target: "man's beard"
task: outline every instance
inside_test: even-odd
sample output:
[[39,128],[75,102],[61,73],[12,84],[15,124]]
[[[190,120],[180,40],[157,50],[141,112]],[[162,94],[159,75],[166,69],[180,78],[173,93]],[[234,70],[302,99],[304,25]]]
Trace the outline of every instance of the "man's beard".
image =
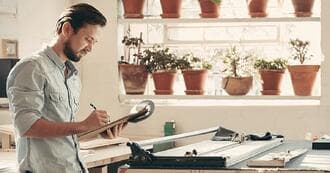
[[79,62],[81,58],[81,56],[79,56],[76,54],[74,52],[71,47],[69,43],[71,42],[68,41],[66,42],[65,42],[63,51],[65,55],[66,55],[68,59],[74,62]]

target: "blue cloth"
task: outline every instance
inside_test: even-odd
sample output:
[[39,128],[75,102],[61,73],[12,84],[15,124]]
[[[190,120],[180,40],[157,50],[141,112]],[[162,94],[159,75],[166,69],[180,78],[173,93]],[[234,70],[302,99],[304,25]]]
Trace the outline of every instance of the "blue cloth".
[[[38,119],[43,118],[49,121],[60,122],[74,122],[76,113],[78,109],[81,85],[77,70],[70,61],[63,62],[51,48],[47,46],[41,50],[29,57],[21,59],[9,74],[7,82],[7,93],[15,131],[15,136],[19,166],[20,172],[29,171],[36,173],[59,173],[88,172],[79,155],[79,143],[76,135],[54,138],[29,138],[23,136]],[[65,78],[65,69],[68,68],[68,74]]]

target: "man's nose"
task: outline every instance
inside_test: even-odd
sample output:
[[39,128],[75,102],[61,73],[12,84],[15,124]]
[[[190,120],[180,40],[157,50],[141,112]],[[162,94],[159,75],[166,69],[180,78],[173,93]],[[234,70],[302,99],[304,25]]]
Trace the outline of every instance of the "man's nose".
[[91,52],[93,47],[93,44],[88,44],[86,47],[86,51],[89,52]]

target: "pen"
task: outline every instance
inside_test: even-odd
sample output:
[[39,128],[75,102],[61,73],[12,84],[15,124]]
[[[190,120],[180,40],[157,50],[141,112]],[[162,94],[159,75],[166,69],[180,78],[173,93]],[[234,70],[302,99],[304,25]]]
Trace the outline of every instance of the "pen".
[[95,111],[96,109],[96,108],[91,102],[90,105]]

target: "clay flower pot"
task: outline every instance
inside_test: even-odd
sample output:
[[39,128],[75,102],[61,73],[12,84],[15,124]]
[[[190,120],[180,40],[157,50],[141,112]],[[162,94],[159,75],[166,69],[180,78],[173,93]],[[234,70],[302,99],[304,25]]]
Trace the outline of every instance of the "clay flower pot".
[[201,8],[201,12],[200,16],[203,18],[217,18],[219,15],[219,6],[221,6],[217,4],[210,0],[199,0],[200,8]]
[[207,78],[208,70],[203,69],[197,70],[192,69],[188,69],[186,70],[182,70],[183,75],[186,88],[185,93],[188,95],[203,95],[205,91],[204,89]]
[[282,81],[283,76],[285,71],[284,69],[280,70],[270,70],[262,69],[264,70],[259,70],[260,75],[263,82],[262,85],[263,90],[260,92],[264,95],[280,95],[280,88]]
[[320,67],[319,65],[292,65],[288,66],[288,68],[289,71],[295,95],[302,96],[310,96],[312,93],[313,88],[316,77]]
[[173,93],[173,88],[176,76],[176,71],[174,70],[168,70],[170,71],[165,71],[153,72],[152,75],[154,83],[155,89],[154,91],[156,95],[172,95]]
[[252,86],[253,77],[251,76],[247,77],[226,77],[222,79],[222,86],[225,91],[230,95],[246,95],[250,90]]
[[145,0],[122,0],[123,5],[124,9],[124,17],[127,18],[142,18],[144,17],[143,13],[143,9]]
[[178,18],[180,17],[180,13],[181,9],[182,0],[160,0],[163,13],[161,15],[162,18]]
[[248,0],[246,1],[248,6],[249,14],[252,17],[266,17],[267,15],[267,11],[266,13],[267,8],[268,0]]
[[119,69],[123,82],[126,94],[134,94],[132,95],[144,94],[148,77],[148,73],[145,68],[145,67],[141,65],[125,64],[119,64]]
[[292,1],[294,8],[296,17],[310,17],[312,14],[312,9],[314,4],[314,0],[292,0]]

